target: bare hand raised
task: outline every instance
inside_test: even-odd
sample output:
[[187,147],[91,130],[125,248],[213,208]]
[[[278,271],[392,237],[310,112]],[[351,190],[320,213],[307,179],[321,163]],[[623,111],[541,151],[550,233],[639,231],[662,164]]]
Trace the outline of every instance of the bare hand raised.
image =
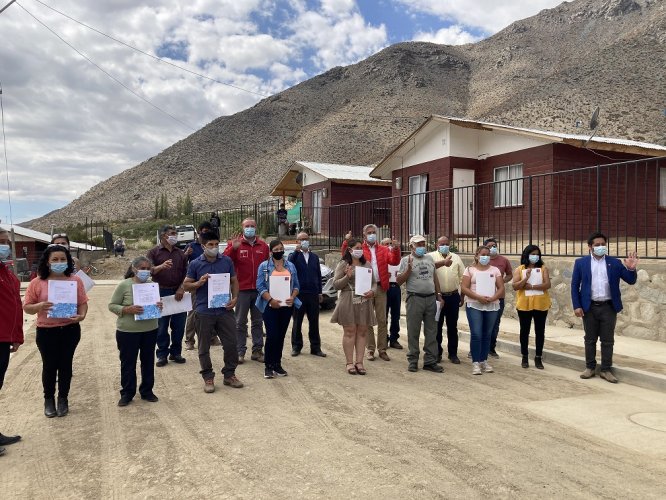
[[352,231],[350,230],[346,233],[345,238],[345,240],[348,240],[352,238]]
[[624,259],[624,263],[628,270],[636,270],[639,260],[638,256],[636,252],[630,252],[627,257],[627,258]]

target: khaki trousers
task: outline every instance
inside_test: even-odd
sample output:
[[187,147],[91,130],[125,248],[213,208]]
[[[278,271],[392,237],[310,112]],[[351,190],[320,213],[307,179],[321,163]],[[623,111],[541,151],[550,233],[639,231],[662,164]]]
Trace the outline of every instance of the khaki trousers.
[[386,308],[387,306],[387,294],[379,284],[377,284],[377,290],[374,299],[374,305],[377,324],[377,333],[376,344],[375,339],[374,327],[370,326],[366,339],[366,346],[368,351],[374,352],[377,347],[378,352],[386,351],[388,346],[388,334]]

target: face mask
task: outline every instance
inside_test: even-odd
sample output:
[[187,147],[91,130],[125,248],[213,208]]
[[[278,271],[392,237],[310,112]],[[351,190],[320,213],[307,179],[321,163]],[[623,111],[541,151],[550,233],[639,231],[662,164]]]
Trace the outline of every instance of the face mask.
[[177,236],[168,236],[167,239],[168,244],[172,246],[174,246],[176,245],[178,241]]
[[306,250],[310,249],[309,248],[309,241],[307,240],[302,240],[300,243],[301,249]]
[[447,245],[440,245],[439,247],[439,251],[440,253],[445,255],[449,253],[450,247]]
[[373,244],[376,242],[377,238],[376,234],[368,234],[366,237],[366,239],[369,244]]
[[535,264],[540,260],[540,256],[538,255],[529,255],[529,261],[531,264]]
[[135,274],[136,274],[137,279],[142,282],[146,282],[150,277],[151,275],[151,271],[149,270],[137,270]]
[[1,244],[3,245],[0,245],[0,259],[5,260],[3,259],[7,259],[7,257],[9,257],[11,251],[11,247],[8,245]]
[[363,257],[363,250],[361,249],[355,249],[351,251],[351,254],[354,258],[359,259],[362,257]]
[[64,273],[67,269],[68,267],[68,263],[50,263],[50,268],[53,273],[60,274]]
[[497,247],[491,247],[490,250],[490,255],[493,256],[494,256],[498,255],[498,251]]
[[247,227],[243,229],[244,236],[248,238],[252,238],[255,236],[256,232],[256,228],[254,227]]
[[426,252],[426,248],[424,247],[416,247],[415,250],[415,255],[418,257],[422,257],[424,256]]
[[205,248],[204,251],[205,255],[209,257],[217,257],[219,253],[219,248],[215,247],[217,248]]
[[484,266],[489,264],[490,260],[490,256],[484,255],[479,257],[479,263]]
[[283,257],[285,252],[283,251],[279,251],[277,252],[273,252],[272,254],[274,259],[277,260],[281,260]]
[[594,255],[601,257],[606,255],[607,253],[607,247],[605,246],[595,246],[597,247],[593,247],[593,251]]

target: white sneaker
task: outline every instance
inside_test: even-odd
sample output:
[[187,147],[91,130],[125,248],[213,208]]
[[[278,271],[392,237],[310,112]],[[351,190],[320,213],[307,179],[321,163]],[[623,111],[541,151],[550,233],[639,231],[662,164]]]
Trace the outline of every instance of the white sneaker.
[[480,363],[481,370],[486,373],[492,373],[493,371],[493,370],[492,366],[489,365],[487,361],[484,361]]
[[475,375],[481,375],[482,373],[481,367],[479,362],[473,362],[472,365],[472,374]]

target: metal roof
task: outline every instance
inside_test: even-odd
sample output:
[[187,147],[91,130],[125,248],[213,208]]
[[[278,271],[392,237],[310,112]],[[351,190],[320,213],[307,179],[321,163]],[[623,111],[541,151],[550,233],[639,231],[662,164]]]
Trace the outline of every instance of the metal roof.
[[[17,225],[13,225],[0,224],[0,228],[10,231],[14,229],[15,234],[45,243],[50,244],[52,239],[50,234],[37,231]],[[85,250],[105,250],[104,248],[70,241],[70,247]]]
[[301,161],[294,162],[324,177],[331,180],[352,180],[374,182],[384,182],[369,176],[374,167],[370,166],[347,165],[337,164],[321,163]]

